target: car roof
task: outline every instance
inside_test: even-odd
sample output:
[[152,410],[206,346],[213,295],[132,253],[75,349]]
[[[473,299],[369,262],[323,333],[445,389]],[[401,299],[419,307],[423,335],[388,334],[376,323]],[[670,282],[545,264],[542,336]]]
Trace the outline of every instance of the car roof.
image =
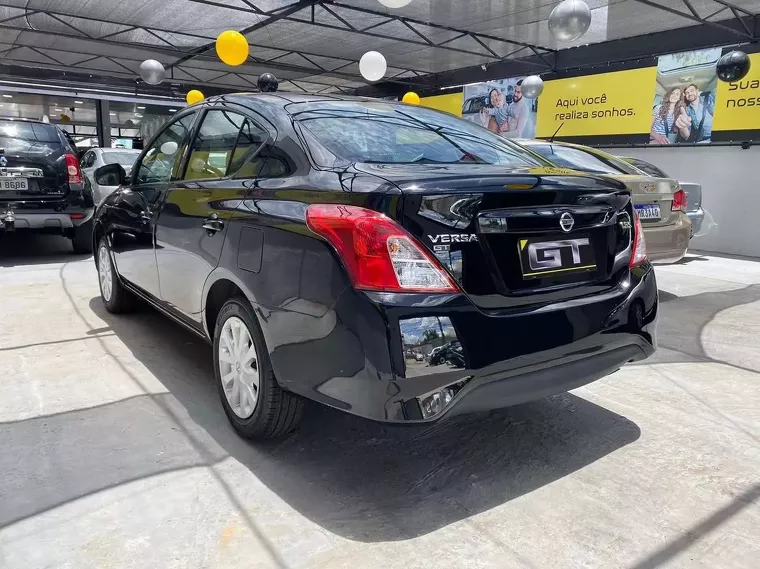
[[[229,102],[244,105],[257,104],[283,108],[289,104],[296,103],[319,102],[372,102],[376,103],[380,101],[390,104],[402,104],[395,101],[387,101],[374,98],[339,95],[325,95],[302,93],[281,92],[271,93],[252,93],[241,92],[210,97],[204,103]],[[200,107],[204,102],[198,103]]]
[[57,125],[37,119],[15,118],[14,117],[13,121],[9,118],[0,117],[0,120],[4,120],[13,122],[34,123],[39,124],[44,124],[52,126],[57,127]]

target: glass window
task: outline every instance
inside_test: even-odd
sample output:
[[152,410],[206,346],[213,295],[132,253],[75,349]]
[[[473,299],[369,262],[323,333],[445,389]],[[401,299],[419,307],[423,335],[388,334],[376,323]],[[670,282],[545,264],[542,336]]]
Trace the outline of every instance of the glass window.
[[254,177],[258,176],[262,165],[260,159],[249,160],[244,166],[243,163],[250,152],[254,151],[267,141],[268,133],[262,128],[248,119],[245,122],[240,132],[229,168],[228,173],[231,174],[238,172],[237,177]]
[[578,148],[556,144],[545,143],[547,144],[531,144],[527,147],[548,159],[555,166],[573,169],[588,172],[613,175],[626,174],[640,175],[637,169],[614,157],[594,153]]
[[6,138],[13,138],[27,141],[46,142],[60,142],[57,130],[55,126],[50,124],[29,122],[0,120],[0,137]]
[[242,115],[225,110],[210,110],[206,114],[194,140],[184,178],[188,180],[218,178],[227,176],[240,131],[246,119]]
[[178,170],[182,155],[188,141],[190,130],[197,114],[193,112],[168,125],[159,135],[143,156],[137,174],[135,184],[143,184],[169,181]]
[[126,167],[131,167],[139,156],[140,152],[139,150],[129,150],[126,149],[122,150],[104,150],[102,154],[105,164],[110,164],[117,163]]
[[[322,101],[287,105],[288,112],[337,158],[336,162],[362,162],[403,164],[422,163],[446,164],[455,163],[490,164],[513,166],[534,166],[540,163],[521,147],[511,143],[483,128],[449,114],[425,108],[379,102]],[[321,160],[322,153],[312,150],[315,160]],[[321,164],[328,167],[335,164]]]
[[640,170],[650,175],[650,176],[666,178],[668,177],[664,172],[652,164],[638,159],[633,158],[625,159],[632,164]]

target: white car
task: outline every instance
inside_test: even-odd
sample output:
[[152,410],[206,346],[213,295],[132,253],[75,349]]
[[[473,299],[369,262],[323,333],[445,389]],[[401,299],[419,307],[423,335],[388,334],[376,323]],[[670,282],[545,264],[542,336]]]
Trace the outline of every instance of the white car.
[[136,150],[121,148],[92,148],[86,152],[82,159],[80,164],[82,171],[89,180],[93,190],[95,204],[98,205],[111,193],[116,190],[117,186],[100,186],[95,179],[95,171],[104,165],[116,163],[121,164],[128,175],[135,161],[140,154],[141,150]]

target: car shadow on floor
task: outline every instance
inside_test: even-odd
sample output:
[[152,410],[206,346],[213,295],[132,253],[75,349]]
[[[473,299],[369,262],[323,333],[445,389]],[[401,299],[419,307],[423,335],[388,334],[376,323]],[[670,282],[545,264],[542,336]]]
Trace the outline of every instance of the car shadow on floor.
[[410,539],[500,505],[557,480],[638,439],[640,429],[628,419],[574,395],[565,394],[490,414],[460,416],[434,426],[402,427],[377,424],[315,404],[309,405],[298,431],[281,440],[254,444],[239,438],[229,426],[219,401],[212,368],[211,349],[206,343],[150,309],[122,317],[106,313],[99,298],[93,298],[88,306],[104,321],[140,363],[150,370],[184,409],[182,415],[190,418],[181,428],[197,432],[199,427],[228,455],[235,458],[294,509],[326,529],[347,538],[368,542]]
[[0,235],[0,267],[7,267],[42,264],[60,262],[67,262],[85,259],[92,255],[75,255],[72,251],[71,241],[67,238],[54,235],[32,234],[22,231]]

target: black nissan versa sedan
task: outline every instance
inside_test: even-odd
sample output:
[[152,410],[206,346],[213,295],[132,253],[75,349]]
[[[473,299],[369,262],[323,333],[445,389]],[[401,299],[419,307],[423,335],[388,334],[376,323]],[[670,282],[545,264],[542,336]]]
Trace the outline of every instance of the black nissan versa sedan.
[[[435,421],[454,414],[509,406],[572,389],[612,373],[627,362],[643,359],[654,352],[658,299],[655,277],[628,191],[615,180],[574,171],[542,168],[529,153],[477,126],[439,111],[382,101],[282,93],[219,96],[180,111],[146,147],[127,180],[119,164],[103,166],[95,176],[111,177],[121,186],[97,209],[93,233],[102,299],[109,312],[127,311],[138,296],[213,344],[214,367],[222,404],[234,428],[244,437],[263,438],[284,434],[296,425],[305,398],[374,420],[403,424]],[[446,358],[417,357],[445,345]]]
[[0,121],[0,222],[0,235],[13,231],[52,233],[62,235],[71,239],[74,251],[78,253],[92,253],[92,219],[95,208],[91,189],[82,176],[76,148],[64,132],[54,125],[38,121],[4,120]]

